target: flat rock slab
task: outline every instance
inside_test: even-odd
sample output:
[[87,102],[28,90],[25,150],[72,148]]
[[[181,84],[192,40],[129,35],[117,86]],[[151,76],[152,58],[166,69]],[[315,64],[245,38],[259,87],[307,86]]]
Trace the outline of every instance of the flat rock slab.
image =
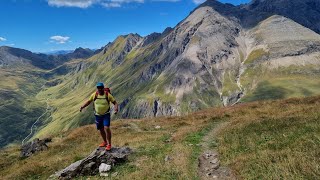
[[235,180],[236,178],[233,174],[231,170],[229,168],[220,166],[219,154],[215,151],[208,151],[204,153],[198,158],[199,162],[199,175],[201,178],[202,179],[208,179],[227,180]]
[[100,147],[95,150],[87,157],[72,164],[66,168],[58,172],[53,175],[51,175],[49,179],[71,179],[78,176],[86,176],[95,175],[99,173],[99,167],[101,163],[104,163],[112,166],[112,167],[120,163],[127,161],[128,157],[133,151],[128,147],[123,147],[121,148],[117,147],[113,147],[110,151],[106,151],[104,147]]

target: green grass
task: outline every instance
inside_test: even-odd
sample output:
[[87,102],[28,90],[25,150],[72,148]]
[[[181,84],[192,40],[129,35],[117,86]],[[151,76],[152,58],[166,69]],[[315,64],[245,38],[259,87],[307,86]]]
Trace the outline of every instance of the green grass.
[[231,126],[227,128],[219,135],[218,140],[220,145],[219,150],[222,156],[223,163],[230,166],[235,171],[240,178],[247,179],[317,179],[320,174],[319,160],[320,134],[320,114],[316,107],[319,105],[319,98],[310,98],[300,101],[299,99],[280,102],[259,103],[243,108],[244,114],[248,114],[242,117],[238,117]]
[[240,60],[240,62],[243,62],[245,60],[244,53],[242,51],[238,50],[240,58],[239,56]]
[[[11,143],[20,143],[30,132],[30,128],[32,124],[36,121],[39,116],[45,112],[46,106],[45,100],[36,98],[35,96],[40,90],[45,81],[43,78],[34,75],[36,70],[31,70],[29,71],[26,67],[26,71],[18,71],[17,69],[15,73],[9,71],[3,71],[0,73],[1,77],[0,84],[0,100],[1,98],[0,107],[0,147],[6,146]],[[37,125],[37,126],[41,125],[41,120]]]
[[245,61],[245,64],[250,64],[254,62],[254,61],[259,59],[265,56],[266,57],[270,56],[268,55],[270,54],[263,49],[255,49],[257,50],[253,50],[249,55]]
[[290,76],[281,76],[270,78],[263,79],[257,84],[255,89],[248,93],[247,92],[246,96],[240,101],[245,102],[272,99],[282,99],[296,97],[305,97],[312,96],[320,94],[320,81],[318,78],[314,78],[309,76],[302,76],[292,75]]
[[[319,162],[320,130],[320,115],[319,108],[320,96],[308,98],[257,102],[222,108],[213,108],[180,117],[165,117],[153,119],[112,121],[113,141],[115,146],[129,146],[135,150],[127,162],[115,167],[111,173],[118,172],[118,176],[111,179],[197,179],[197,159],[204,150],[202,146],[197,146],[210,131],[216,128],[216,135],[207,142],[209,147],[219,150],[222,165],[230,167],[239,179],[316,179],[320,174]],[[49,144],[49,150],[26,159],[19,159],[19,148],[14,147],[0,151],[0,174],[5,179],[30,179],[34,178],[45,179],[55,172],[90,154],[101,140],[98,133],[93,125],[78,128],[54,137],[53,143]],[[89,178],[94,179],[101,179],[98,176],[78,178],[79,179]],[[227,126],[219,126],[219,122],[227,122]],[[167,163],[164,159],[167,155],[171,158]],[[157,124],[162,129],[154,129]]]
[[209,127],[205,127],[198,131],[190,134],[185,138],[185,145],[192,149],[192,152],[190,156],[189,163],[189,167],[191,172],[193,172],[192,176],[189,178],[194,179],[199,179],[197,172],[192,170],[197,169],[198,165],[198,159],[202,152],[202,149],[200,145],[201,142],[204,137],[212,128],[211,126],[207,126]]
[[252,66],[252,65],[247,67],[246,71],[244,73],[241,77],[241,83],[244,88],[246,93],[244,97],[241,101],[244,102],[272,99],[282,99],[296,97],[305,97],[319,95],[320,93],[320,81],[318,77],[320,75],[320,71],[319,67],[310,65],[302,66],[296,66],[282,67],[275,69],[269,69],[262,65],[258,65]]
[[227,70],[229,71],[226,71],[224,75],[223,84],[222,95],[224,96],[228,96],[235,92],[240,91],[239,87],[237,85],[236,80],[236,76],[237,76],[235,72],[231,70]]
[[[192,132],[186,131],[185,127],[190,126],[193,119],[178,119],[174,120],[170,118],[167,119],[159,118],[158,119],[143,121],[117,121],[112,123],[113,133],[113,138],[114,146],[119,146],[128,145],[134,149],[134,154],[131,155],[128,162],[115,167],[112,172],[118,172],[116,179],[129,179],[142,178],[146,179],[150,178],[157,179],[184,179],[194,172],[187,172],[184,166],[179,166],[180,162],[188,161],[189,154],[191,151],[184,143],[185,136]],[[101,140],[93,125],[89,125],[60,135],[54,138],[53,144],[49,144],[49,150],[26,159],[20,159],[16,157],[11,157],[12,161],[5,160],[9,156],[1,156],[0,159],[3,164],[0,164],[0,174],[5,178],[14,179],[35,178],[46,179],[51,174],[73,162],[74,162],[89,154]],[[127,127],[127,123],[133,123],[143,130],[139,131],[133,128],[125,129],[122,127]],[[18,149],[9,149],[5,152],[8,154],[18,153]],[[205,122],[201,120],[196,125],[202,127]],[[168,162],[164,161],[167,155],[173,158]],[[156,125],[160,125],[161,129],[157,130],[153,129]],[[173,137],[175,137],[174,142],[165,142]],[[38,161],[43,158],[47,161]],[[15,172],[13,175],[9,172]],[[92,178],[99,178],[98,176]],[[34,169],[40,169],[39,171]]]

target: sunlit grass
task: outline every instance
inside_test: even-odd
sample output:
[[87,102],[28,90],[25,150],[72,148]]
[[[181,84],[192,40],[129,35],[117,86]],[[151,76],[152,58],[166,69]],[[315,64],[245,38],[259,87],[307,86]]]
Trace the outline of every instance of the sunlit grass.
[[[114,146],[128,146],[134,149],[134,153],[130,157],[128,162],[114,168],[111,173],[118,172],[117,179],[197,179],[197,158],[203,150],[201,146],[196,145],[201,143],[203,138],[220,122],[228,122],[228,126],[223,127],[217,132],[217,136],[209,138],[209,147],[218,149],[221,155],[222,164],[230,167],[239,178],[248,179],[316,179],[320,174],[319,159],[320,115],[318,108],[320,104],[320,96],[308,98],[258,102],[243,104],[232,107],[210,109],[179,117],[167,117],[151,119],[131,120],[118,120],[112,122],[113,142]],[[65,133],[61,133],[53,138],[53,143],[49,144],[49,150],[38,154],[27,159],[19,159],[19,149],[14,147],[1,151],[0,175],[6,179],[15,179],[36,178],[45,179],[53,173],[86,156],[96,148],[101,139],[94,125],[88,125]],[[210,146],[210,140],[214,142],[214,146]],[[165,161],[166,156],[170,157],[169,161]],[[101,179],[97,176],[90,178]],[[161,126],[160,130],[154,127]]]

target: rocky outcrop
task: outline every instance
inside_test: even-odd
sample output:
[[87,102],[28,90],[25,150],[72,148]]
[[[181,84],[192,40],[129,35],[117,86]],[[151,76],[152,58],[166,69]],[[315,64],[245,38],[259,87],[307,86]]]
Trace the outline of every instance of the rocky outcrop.
[[132,101],[128,104],[127,103],[127,107],[124,107],[122,114],[122,118],[132,117],[135,118],[150,117],[169,116],[179,115],[179,108],[177,104],[171,103],[167,103],[163,102],[157,98],[154,101],[150,102],[144,100]]
[[102,171],[103,167],[107,167],[110,171],[110,165],[112,169],[112,167],[118,164],[123,163],[127,161],[128,157],[133,151],[128,147],[124,147],[120,148],[118,147],[114,147],[110,151],[106,151],[105,148],[98,148],[92,152],[89,156],[72,164],[66,168],[58,172],[51,176],[50,175],[50,179],[72,179],[79,176],[88,176],[95,175]]
[[242,91],[238,92],[231,94],[228,96],[224,96],[220,97],[222,98],[223,105],[226,106],[236,104],[244,95]]
[[22,144],[20,156],[23,157],[28,157],[40,151],[43,151],[48,149],[47,143],[51,142],[51,139],[49,138],[45,138],[47,139],[40,140],[37,138],[38,139],[34,139],[34,140],[23,145]]
[[119,50],[121,51],[116,51],[109,57],[107,57],[107,60],[113,60],[114,58],[113,67],[115,67],[121,64],[124,60],[126,55],[141,41],[142,37],[140,35],[136,34],[129,34],[124,36],[123,37],[125,42],[124,45],[123,49]]
[[161,37],[161,33],[153,33],[143,38],[143,40],[141,44],[142,47],[144,47],[154,42],[160,38]]

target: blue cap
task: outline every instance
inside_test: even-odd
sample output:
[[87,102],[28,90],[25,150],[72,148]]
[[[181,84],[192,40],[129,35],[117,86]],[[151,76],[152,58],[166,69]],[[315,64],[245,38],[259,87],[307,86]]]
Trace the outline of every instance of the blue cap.
[[98,82],[96,85],[96,87],[104,87],[104,84],[102,82]]

